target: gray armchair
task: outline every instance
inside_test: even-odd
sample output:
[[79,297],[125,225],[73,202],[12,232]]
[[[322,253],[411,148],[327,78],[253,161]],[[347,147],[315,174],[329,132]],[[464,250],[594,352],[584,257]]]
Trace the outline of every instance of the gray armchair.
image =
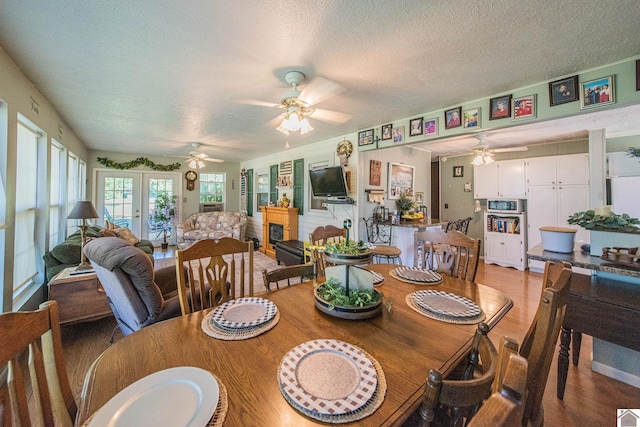
[[181,315],[179,299],[177,292],[176,275],[174,266],[159,269],[154,272],[154,267],[148,255],[138,248],[117,237],[105,237],[92,240],[85,245],[84,252],[94,268],[100,282],[105,290],[108,301],[123,335],[126,336],[148,325],[167,319]]

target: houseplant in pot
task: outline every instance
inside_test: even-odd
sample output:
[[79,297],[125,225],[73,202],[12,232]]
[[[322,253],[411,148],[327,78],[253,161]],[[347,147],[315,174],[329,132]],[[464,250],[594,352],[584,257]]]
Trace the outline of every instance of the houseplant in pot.
[[591,255],[601,256],[603,247],[636,247],[640,246],[640,220],[631,217],[625,213],[619,215],[611,212],[610,207],[606,206],[597,209],[577,212],[570,216],[567,221],[568,223],[580,226],[590,231],[591,238],[590,247]]
[[156,226],[154,227],[160,226],[163,233],[163,242],[161,243],[161,247],[164,251],[168,248],[167,235],[167,231],[171,229],[173,220],[177,217],[178,211],[177,203],[178,199],[178,195],[170,195],[165,190],[157,193],[150,219],[150,227]]

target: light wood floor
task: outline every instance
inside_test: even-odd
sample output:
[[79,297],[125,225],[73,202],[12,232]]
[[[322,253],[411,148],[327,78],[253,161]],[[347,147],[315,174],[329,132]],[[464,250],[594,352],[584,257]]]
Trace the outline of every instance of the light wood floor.
[[[581,359],[578,367],[570,366],[565,397],[563,401],[556,399],[557,363],[555,357],[551,370],[544,399],[545,426],[616,426],[616,408],[640,408],[640,389],[625,384],[591,371],[590,367],[591,347],[591,337],[584,336],[582,344]],[[478,270],[477,281],[503,291],[513,299],[514,306],[502,321],[489,334],[496,344],[502,335],[510,336],[521,342],[535,313],[540,295],[541,274],[520,271],[481,263]],[[63,340],[67,365],[75,395],[79,397],[86,372],[95,358],[109,346],[109,339],[115,324],[113,317],[101,320],[63,327]],[[170,252],[158,253],[158,257],[168,258],[174,255]],[[116,340],[121,336],[116,332]]]

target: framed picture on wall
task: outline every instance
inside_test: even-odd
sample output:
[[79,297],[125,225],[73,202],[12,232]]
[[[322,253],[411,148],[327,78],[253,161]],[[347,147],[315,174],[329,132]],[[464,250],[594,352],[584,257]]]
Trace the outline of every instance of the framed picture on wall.
[[373,144],[374,140],[373,139],[374,131],[375,130],[371,129],[370,130],[360,131],[358,135],[359,146]]
[[615,103],[614,78],[613,75],[589,81],[580,84],[580,91],[581,109],[590,108]]
[[578,75],[554,81],[549,83],[549,90],[550,106],[554,106],[570,102],[576,101],[579,99],[578,94]]
[[424,133],[425,136],[434,136],[438,135],[438,118],[436,117],[437,118],[425,119],[423,123]]
[[400,126],[393,129],[393,143],[399,143],[404,142],[404,126]]
[[415,202],[420,205],[424,203],[424,193],[422,192],[416,192],[415,195]]
[[480,128],[480,108],[475,108],[473,109],[465,110],[463,113],[463,127],[466,129]]
[[369,185],[379,186],[381,183],[381,168],[382,162],[377,160],[370,160],[370,170]]
[[421,117],[419,118],[411,119],[410,122],[410,136],[415,136],[422,135],[423,123],[423,118]]
[[413,166],[404,164],[389,162],[388,181],[388,199],[398,199],[402,193],[413,194],[415,173],[415,167]]
[[536,94],[530,95],[514,98],[512,102],[513,104],[513,120],[519,120],[532,118],[536,118]]
[[636,91],[640,90],[640,60],[636,60]]
[[462,166],[454,166],[453,169],[453,177],[463,177],[463,173],[464,167]]
[[490,99],[490,115],[489,120],[494,120],[498,119],[507,118],[511,116],[511,101],[512,95],[508,95],[506,96],[498,97]]
[[382,125],[382,140],[387,140],[392,139],[392,124]]
[[450,129],[461,126],[461,106],[453,109],[447,110],[444,112],[445,122],[445,129]]

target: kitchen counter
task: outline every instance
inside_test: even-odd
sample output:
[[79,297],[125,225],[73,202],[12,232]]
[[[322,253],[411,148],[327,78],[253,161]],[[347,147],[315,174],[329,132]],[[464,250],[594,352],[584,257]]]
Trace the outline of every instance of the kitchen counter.
[[640,268],[634,268],[634,267],[601,259],[600,257],[592,256],[587,252],[583,252],[578,244],[574,248],[574,252],[567,254],[548,251],[543,250],[542,245],[540,244],[530,249],[527,253],[530,260],[546,261],[567,262],[576,267],[629,277],[640,278]]

